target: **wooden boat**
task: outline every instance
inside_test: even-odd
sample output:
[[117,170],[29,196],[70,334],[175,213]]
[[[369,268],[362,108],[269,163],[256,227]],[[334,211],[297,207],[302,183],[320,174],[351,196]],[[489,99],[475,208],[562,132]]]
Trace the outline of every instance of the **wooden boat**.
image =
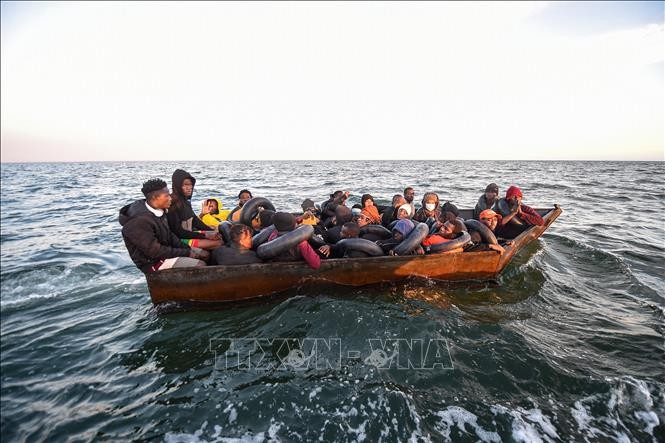
[[[414,276],[450,281],[471,280],[490,280],[495,278],[518,252],[528,244],[540,237],[563,211],[557,204],[552,209],[535,209],[544,217],[544,226],[533,226],[516,237],[511,246],[505,246],[505,252],[489,251],[445,253],[416,256],[393,256],[333,259],[322,260],[320,268],[314,271],[303,262],[285,262],[227,266],[211,266],[200,268],[171,269],[145,275],[152,301],[155,305],[166,302],[234,302],[263,297],[293,288],[304,287],[325,283],[354,286],[359,286],[403,279]],[[460,210],[460,216],[471,219],[472,210]]]

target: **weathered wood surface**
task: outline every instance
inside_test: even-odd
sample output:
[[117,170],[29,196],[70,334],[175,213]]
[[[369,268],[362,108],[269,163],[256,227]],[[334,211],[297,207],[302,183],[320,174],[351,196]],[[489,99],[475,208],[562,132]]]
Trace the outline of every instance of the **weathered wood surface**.
[[[312,270],[304,262],[276,263],[230,266],[212,266],[201,268],[171,269],[146,275],[152,301],[156,304],[170,301],[187,302],[231,302],[261,297],[297,287],[327,283],[356,286],[399,280],[414,276],[446,280],[484,280],[494,278],[509,262],[515,254],[527,244],[536,239],[546,230],[562,211],[559,207],[549,210],[538,210],[544,215],[545,225],[529,229],[516,238],[503,255],[493,251],[447,253],[418,256],[333,259],[322,260],[319,270]],[[470,217],[470,210],[462,210],[462,216]]]

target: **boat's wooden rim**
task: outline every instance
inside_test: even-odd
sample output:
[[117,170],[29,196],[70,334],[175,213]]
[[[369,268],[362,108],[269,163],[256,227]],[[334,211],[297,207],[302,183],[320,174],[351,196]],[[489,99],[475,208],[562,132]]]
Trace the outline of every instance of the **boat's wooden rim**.
[[510,246],[506,246],[503,254],[496,251],[457,252],[409,256],[390,256],[355,258],[329,259],[322,260],[320,269],[312,270],[304,262],[280,262],[245,265],[223,265],[194,268],[171,269],[145,275],[154,304],[169,301],[233,301],[264,296],[306,284],[329,283],[356,286],[413,277],[420,277],[447,280],[485,280],[495,278],[524,246],[536,239],[552,224],[562,211],[559,205],[551,209],[537,209],[543,216],[545,225],[532,227],[515,238]]

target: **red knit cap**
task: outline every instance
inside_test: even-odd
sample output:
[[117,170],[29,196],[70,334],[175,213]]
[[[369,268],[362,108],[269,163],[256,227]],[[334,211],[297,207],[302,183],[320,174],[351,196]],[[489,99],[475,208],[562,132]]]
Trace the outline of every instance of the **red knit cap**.
[[523,196],[522,192],[519,187],[513,185],[508,188],[506,192],[506,200],[513,199],[511,198],[517,197],[522,198]]

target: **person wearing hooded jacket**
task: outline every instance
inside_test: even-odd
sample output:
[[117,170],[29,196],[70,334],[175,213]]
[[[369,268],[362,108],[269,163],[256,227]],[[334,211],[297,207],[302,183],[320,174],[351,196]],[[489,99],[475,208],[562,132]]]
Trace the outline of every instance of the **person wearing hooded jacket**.
[[201,261],[208,259],[209,255],[207,251],[183,245],[179,238],[171,232],[165,213],[171,204],[171,197],[166,183],[159,179],[150,179],[143,184],[142,191],[145,197],[123,207],[119,212],[119,222],[122,227],[122,234],[125,245],[133,262],[142,272],[147,273],[170,268],[205,266],[205,262]]
[[191,199],[196,179],[189,173],[181,169],[176,169],[172,176],[172,203],[171,207],[167,213],[167,218],[170,228],[175,235],[180,238],[182,243],[188,246],[211,250],[217,248],[223,244],[221,237],[218,231],[210,227],[200,220],[191,207]]
[[441,215],[440,202],[439,198],[437,194],[432,192],[428,192],[424,194],[422,201],[422,207],[418,209],[413,217],[413,221],[426,222],[428,218],[433,218],[438,225],[442,224]]
[[220,199],[213,197],[205,200],[202,205],[202,209],[199,218],[208,226],[216,229],[220,223],[226,220],[231,210],[223,209],[223,205]]

